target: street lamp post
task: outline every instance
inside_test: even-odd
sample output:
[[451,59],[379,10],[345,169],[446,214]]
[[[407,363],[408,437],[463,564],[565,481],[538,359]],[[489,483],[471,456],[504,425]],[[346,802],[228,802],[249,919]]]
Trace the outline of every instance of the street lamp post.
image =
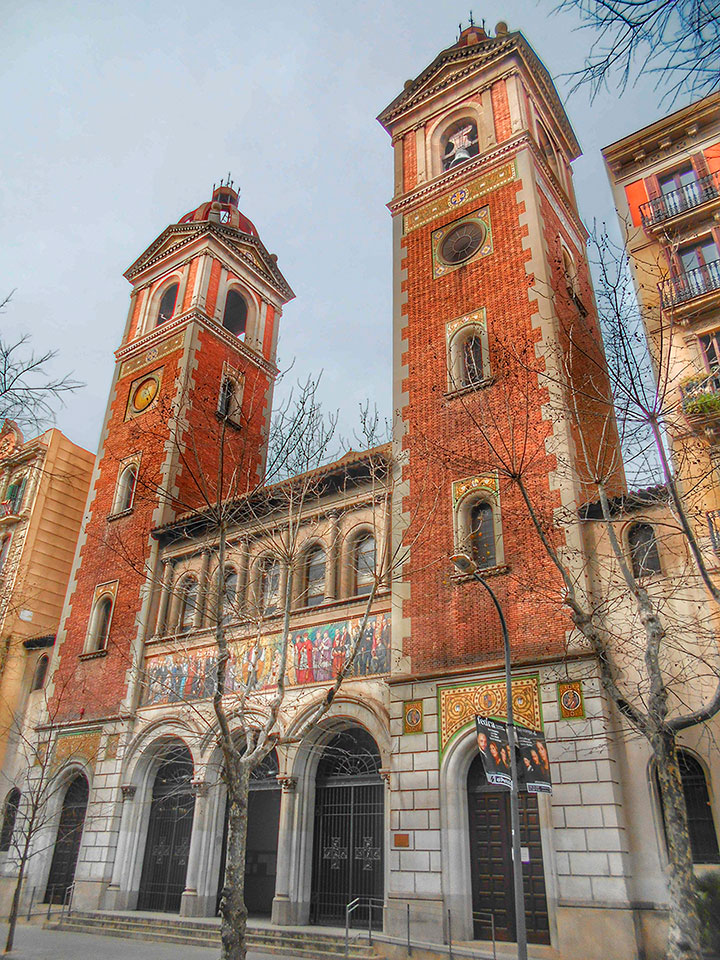
[[510,747],[511,771],[512,785],[510,791],[511,825],[515,913],[518,960],[527,960],[527,941],[520,836],[517,741],[515,732],[511,682],[511,661],[508,629],[502,609],[494,592],[483,577],[478,572],[477,563],[467,554],[457,554],[450,558],[460,573],[470,575],[481,584],[490,596],[498,614],[502,630],[504,650],[508,735]]

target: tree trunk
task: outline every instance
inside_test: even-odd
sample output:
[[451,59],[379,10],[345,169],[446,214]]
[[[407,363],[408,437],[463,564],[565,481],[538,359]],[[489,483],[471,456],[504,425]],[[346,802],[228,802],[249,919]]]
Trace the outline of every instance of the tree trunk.
[[8,919],[9,927],[4,952],[6,955],[12,951],[19,909],[20,898],[24,875],[26,860],[24,855],[21,859],[18,876],[14,891],[10,913]]
[[666,960],[701,960],[700,924],[697,906],[695,881],[685,802],[676,749],[675,734],[667,729],[650,737],[655,755],[660,793],[662,801],[668,850],[669,896],[669,925]]
[[245,903],[244,893],[249,785],[249,769],[247,764],[240,762],[235,776],[227,776],[228,831],[224,885],[220,903],[221,925],[221,960],[246,960],[246,942],[247,910]]

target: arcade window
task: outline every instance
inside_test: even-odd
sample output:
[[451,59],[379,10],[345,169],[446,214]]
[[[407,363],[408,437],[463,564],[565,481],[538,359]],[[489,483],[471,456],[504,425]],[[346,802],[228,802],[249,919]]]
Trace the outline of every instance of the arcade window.
[[30,692],[34,692],[40,690],[44,687],[49,661],[49,655],[43,655],[38,659],[34,673],[32,682]]
[[356,540],[353,550],[353,565],[355,581],[355,595],[370,595],[375,580],[376,566],[376,547],[374,535],[368,533],[362,535]]
[[197,608],[198,596],[198,582],[196,578],[191,576],[186,576],[180,584],[179,596],[180,600],[179,604],[177,628],[177,633],[184,633],[190,631],[194,624],[195,613]]
[[314,606],[323,603],[325,595],[326,553],[321,547],[314,547],[308,553],[305,565],[305,588],[301,603],[306,606]]
[[238,574],[234,567],[227,566],[224,572],[223,587],[222,610],[222,622],[226,624],[237,618],[236,611],[236,605],[238,598]]
[[280,562],[275,558],[268,555],[260,560],[259,592],[262,614],[269,615],[277,613],[280,603]]

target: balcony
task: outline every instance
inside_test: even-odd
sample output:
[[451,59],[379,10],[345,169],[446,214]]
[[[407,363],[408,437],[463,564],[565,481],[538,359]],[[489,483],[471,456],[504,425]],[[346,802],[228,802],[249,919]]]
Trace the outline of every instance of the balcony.
[[720,199],[720,172],[715,172],[656,198],[650,200],[639,207],[643,226],[647,228],[654,227],[668,220],[693,210],[710,201]]
[[688,378],[680,386],[682,410],[690,424],[697,432],[704,433],[710,441],[716,441],[720,432],[720,370],[715,370],[709,374]]
[[720,260],[716,260],[701,266],[691,269],[671,277],[661,285],[662,307],[668,308],[681,306],[702,297],[720,290]]

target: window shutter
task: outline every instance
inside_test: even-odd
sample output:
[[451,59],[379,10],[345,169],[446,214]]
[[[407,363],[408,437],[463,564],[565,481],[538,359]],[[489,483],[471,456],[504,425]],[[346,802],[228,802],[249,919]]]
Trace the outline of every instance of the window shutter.
[[644,179],[649,199],[655,199],[661,196],[661,191],[658,177],[654,175]]
[[699,180],[700,179],[709,175],[709,169],[704,154],[700,152],[691,156],[691,160],[693,168]]

